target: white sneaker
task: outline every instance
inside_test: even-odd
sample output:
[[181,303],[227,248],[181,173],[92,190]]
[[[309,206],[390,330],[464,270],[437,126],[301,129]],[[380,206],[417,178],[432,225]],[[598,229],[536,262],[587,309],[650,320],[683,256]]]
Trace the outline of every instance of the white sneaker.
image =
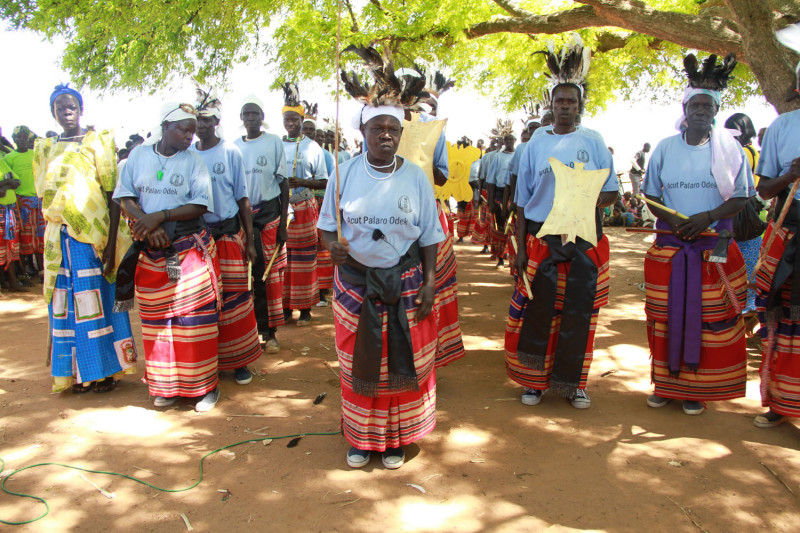
[[578,389],[575,396],[571,401],[572,406],[577,409],[587,409],[591,406],[591,401],[586,391],[582,389]]
[[361,468],[365,466],[369,463],[370,459],[370,451],[366,450],[361,450],[354,447],[351,447],[347,454],[347,464],[352,468]]
[[213,409],[217,403],[220,397],[220,392],[218,387],[206,394],[195,406],[195,412],[207,412]]
[[543,395],[545,391],[528,388],[527,387],[521,397],[521,402],[526,405],[532,406],[536,405],[540,402]]
[[168,397],[170,398],[158,396],[154,398],[154,407],[167,407],[173,405],[177,402],[178,397]]

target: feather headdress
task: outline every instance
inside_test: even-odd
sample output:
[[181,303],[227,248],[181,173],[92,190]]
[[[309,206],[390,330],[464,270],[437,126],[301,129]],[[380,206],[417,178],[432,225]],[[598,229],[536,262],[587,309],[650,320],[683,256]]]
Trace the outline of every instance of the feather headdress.
[[693,54],[687,55],[684,60],[684,69],[687,75],[689,87],[696,89],[704,89],[712,91],[721,91],[726,88],[732,72],[737,63],[735,55],[731,53],[726,56],[721,64],[717,64],[717,55],[713,54],[709,56],[702,62],[702,66],[699,65],[697,57]]
[[586,89],[586,81],[591,60],[591,50],[583,46],[582,40],[578,34],[574,34],[572,42],[557,53],[552,42],[548,43],[547,50],[534,52],[534,54],[540,53],[545,55],[545,59],[549,72],[544,74],[550,79],[548,98],[552,95],[553,90],[560,85],[569,84],[577,86],[581,92],[581,97],[584,97]]
[[221,109],[221,101],[212,86],[207,91],[202,88],[199,83],[195,82],[197,99],[195,106],[199,116],[215,116],[220,119]]
[[313,104],[303,100],[302,103],[304,107],[305,111],[305,119],[307,120],[316,121],[318,116],[318,104],[313,102]]
[[509,119],[504,120],[498,118],[496,128],[491,129],[491,133],[488,137],[495,139],[502,139],[509,135],[513,135],[513,122]]
[[293,82],[286,82],[283,87],[284,95],[284,105],[282,108],[282,114],[292,111],[298,113],[301,117],[305,117],[305,110],[299,99],[299,90],[297,84]]
[[420,100],[429,96],[425,90],[425,79],[406,76],[401,80],[396,76],[393,62],[384,49],[384,54],[380,54],[374,47],[358,47],[354,45],[350,45],[341,52],[353,52],[363,60],[368,72],[373,79],[373,85],[362,83],[357,74],[353,72],[349,73],[343,70],[341,76],[345,89],[352,97],[365,105],[374,107],[383,106],[391,106],[402,107],[406,109],[417,110]]
[[414,68],[425,80],[425,90],[436,98],[442,95],[441,94],[455,86],[454,80],[450,80],[441,72],[437,70],[427,73],[425,68],[417,64],[414,64]]

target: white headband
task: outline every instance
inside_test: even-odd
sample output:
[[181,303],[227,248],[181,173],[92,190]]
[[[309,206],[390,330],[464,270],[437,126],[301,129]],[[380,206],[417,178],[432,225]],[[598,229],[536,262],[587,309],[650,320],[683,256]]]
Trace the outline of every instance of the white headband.
[[361,124],[365,124],[370,120],[378,116],[386,115],[396,117],[402,125],[405,115],[404,109],[400,107],[383,105],[375,107],[365,105],[360,112],[355,115],[354,116],[351,124],[354,129],[360,129]]
[[152,129],[150,133],[150,137],[145,140],[144,145],[154,145],[161,139],[162,125],[167,122],[176,122],[187,119],[197,121],[197,116],[194,107],[189,104],[182,103],[178,101],[171,101],[162,105],[160,113],[160,120],[157,126]]

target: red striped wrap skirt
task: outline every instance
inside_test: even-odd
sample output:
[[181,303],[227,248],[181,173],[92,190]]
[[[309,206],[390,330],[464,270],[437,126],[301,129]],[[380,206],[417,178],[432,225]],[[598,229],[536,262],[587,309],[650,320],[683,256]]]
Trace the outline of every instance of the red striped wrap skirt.
[[[286,245],[282,245],[267,275],[265,282],[265,289],[269,328],[276,328],[285,324],[283,310],[283,302],[284,280],[287,263]],[[262,228],[260,235],[263,249],[264,266],[265,270],[277,248],[277,231],[281,217],[277,217]]]
[[486,245],[489,243],[488,238],[488,231],[491,220],[491,214],[488,208],[487,200],[488,202],[487,192],[482,190],[480,196],[482,200],[479,203],[478,212],[473,227],[472,232],[471,243],[479,245]]
[[[509,315],[505,335],[505,359],[507,375],[515,382],[527,388],[542,390],[548,390],[559,334],[565,293],[566,281],[569,271],[570,263],[557,263],[558,275],[555,304],[543,370],[535,370],[527,367],[518,360],[517,352],[521,328],[529,301],[522,277],[517,278],[509,309]],[[589,371],[593,357],[595,331],[600,308],[607,305],[610,281],[608,238],[604,235],[598,242],[597,246],[586,253],[598,268],[597,288],[590,322],[586,326],[589,332],[578,389],[585,389]],[[527,273],[529,280],[533,280],[540,263],[550,255],[550,250],[544,241],[527,234],[527,250],[528,258]]]
[[[696,371],[682,364],[678,376],[671,376],[669,368],[668,314],[668,291],[672,269],[672,258],[679,251],[678,247],[653,245],[647,252],[644,265],[648,340],[651,353],[651,377],[655,387],[655,394],[661,397],[697,401],[711,401],[737,398],[745,396],[746,372],[746,352],[743,321],[715,265],[720,265],[730,284],[730,288],[742,308],[746,302],[746,269],[741,253],[735,243],[731,240],[726,264],[702,261],[702,323],[699,367]],[[705,257],[711,252],[706,250]]]
[[[20,254],[20,245],[19,241],[20,233],[20,223],[15,204],[10,205],[0,205],[0,267],[9,268],[12,262],[19,260]],[[7,238],[8,236],[13,234],[13,238]]]
[[383,344],[377,397],[369,397],[356,394],[352,387],[353,355],[359,318],[366,288],[351,285],[343,280],[336,269],[334,276],[334,300],[333,304],[336,346],[340,370],[342,397],[342,425],[344,436],[351,445],[359,449],[378,451],[409,444],[421,438],[434,429],[436,400],[435,363],[437,342],[435,318],[433,313],[418,323],[413,320],[417,309],[414,299],[422,282],[422,269],[418,265],[402,274],[402,294],[409,322],[415,366],[419,387],[418,391],[399,392],[388,389],[387,326],[387,312],[378,302],[378,309],[382,320]]
[[[451,234],[445,232],[445,240],[437,244],[437,257],[435,283],[436,300],[434,310],[436,316],[438,344],[435,364],[437,369],[443,367],[465,355],[459,319],[458,298],[458,291],[456,275],[457,267],[456,259],[453,248],[453,239]],[[446,222],[445,214],[441,209],[439,213],[440,222],[444,230]]]
[[230,370],[239,368],[255,362],[262,354],[253,304],[252,291],[249,287],[249,268],[246,259],[245,232],[240,229],[236,235],[224,235],[215,241],[221,272],[223,304],[219,322],[218,355],[219,359],[218,366],[220,370]]
[[19,196],[18,194],[17,198],[20,209],[21,224],[22,228],[20,234],[20,253],[23,255],[30,255],[36,253],[40,254],[44,252],[44,235],[46,223],[41,210],[41,202],[39,198],[35,196]]
[[181,264],[181,279],[176,282],[169,281],[166,271],[166,264],[163,254],[152,254],[148,251],[140,252],[135,278],[136,294],[142,325],[142,335],[145,354],[145,376],[151,395],[166,397],[182,396],[187,397],[202,396],[214,389],[218,382],[218,329],[220,294],[220,270],[215,244],[209,233],[204,230],[200,233],[176,239],[173,244],[179,253]]
[[464,238],[471,235],[474,222],[474,207],[472,201],[468,201],[463,208],[459,207],[458,211],[457,226],[457,234],[459,238]]
[[[317,257],[317,274],[319,290],[333,289],[333,265],[329,251],[325,247],[322,242],[321,230],[318,230]],[[316,197],[318,206],[321,210],[322,203],[324,199],[323,197]]]
[[757,288],[756,307],[762,326],[762,360],[760,369],[762,405],[781,415],[796,417],[800,417],[800,322],[791,321],[790,299],[792,284],[791,275],[781,290],[784,304],[777,322],[770,326],[766,316],[766,303],[775,270],[787,244],[794,234],[785,228],[780,229],[769,249],[764,250],[770,234],[775,231],[774,223],[771,223],[762,240],[762,253],[767,255],[756,279]]
[[283,307],[290,309],[308,309],[319,302],[319,287],[317,273],[317,250],[319,235],[316,227],[317,215],[316,200],[312,198],[292,204],[294,211],[294,218],[288,228],[287,255],[287,265],[284,278],[283,295]]

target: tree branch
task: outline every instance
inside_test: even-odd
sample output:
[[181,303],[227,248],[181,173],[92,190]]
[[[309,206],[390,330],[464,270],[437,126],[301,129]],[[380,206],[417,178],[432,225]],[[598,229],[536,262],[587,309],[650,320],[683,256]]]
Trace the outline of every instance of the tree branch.
[[349,13],[352,23],[351,30],[354,34],[359,32],[359,27],[356,20],[350,0],[344,0]]
[[495,3],[511,15],[521,17],[525,17],[531,13],[523,9],[519,6],[512,0],[493,0]]

